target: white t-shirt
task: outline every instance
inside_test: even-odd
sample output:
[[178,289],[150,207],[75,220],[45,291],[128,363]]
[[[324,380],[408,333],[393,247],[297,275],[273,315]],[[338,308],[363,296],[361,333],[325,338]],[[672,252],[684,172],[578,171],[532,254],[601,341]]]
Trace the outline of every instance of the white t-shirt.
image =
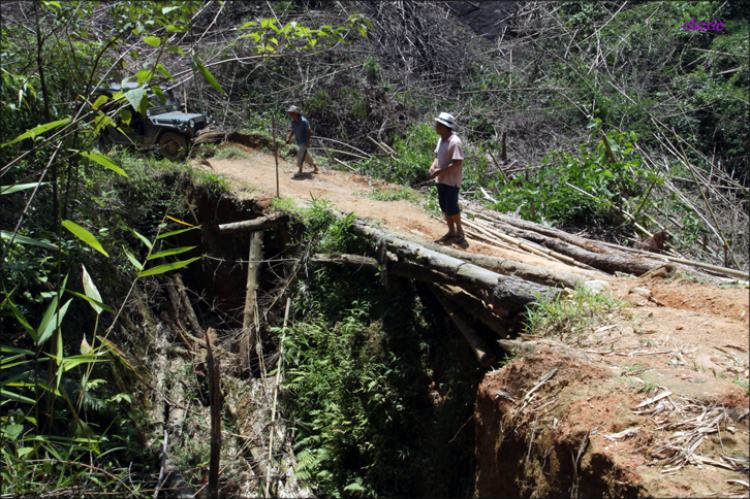
[[[450,137],[444,141],[441,137],[438,141],[435,151],[438,163],[438,171],[447,168],[454,160],[463,160],[464,158],[462,141],[455,133],[451,133]],[[436,183],[460,187],[462,180],[462,173],[463,165],[447,173],[439,173],[436,178]]]

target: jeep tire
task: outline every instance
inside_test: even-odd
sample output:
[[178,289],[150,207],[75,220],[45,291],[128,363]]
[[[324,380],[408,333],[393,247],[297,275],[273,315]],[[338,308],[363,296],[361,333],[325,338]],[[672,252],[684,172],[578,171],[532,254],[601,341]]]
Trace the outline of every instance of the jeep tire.
[[163,157],[175,162],[184,160],[187,154],[187,142],[184,136],[178,133],[172,132],[164,132],[159,140],[159,151]]

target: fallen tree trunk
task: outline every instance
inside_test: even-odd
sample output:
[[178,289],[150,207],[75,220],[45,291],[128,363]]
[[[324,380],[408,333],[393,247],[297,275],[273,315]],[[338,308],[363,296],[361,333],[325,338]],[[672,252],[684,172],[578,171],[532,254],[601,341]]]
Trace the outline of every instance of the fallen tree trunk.
[[272,213],[268,215],[255,218],[255,219],[219,225],[219,231],[222,233],[229,233],[239,231],[256,231],[272,227],[281,223],[285,222],[289,219],[289,215],[285,213]]
[[[386,266],[386,272],[395,276],[418,280],[434,285],[471,314],[503,338],[509,337],[509,332],[502,323],[503,319],[492,313],[480,299],[468,293],[459,287],[459,281],[454,277],[412,263],[389,261]],[[379,271],[378,261],[373,258],[356,255],[344,254],[316,254],[310,262],[323,263],[341,263],[358,267],[371,272]]]
[[548,237],[537,232],[510,227],[506,225],[500,225],[497,229],[511,233],[547,247],[597,269],[612,273],[617,272],[629,273],[638,276],[662,266],[663,263],[619,256],[614,254],[596,253],[558,239]]
[[485,343],[476,332],[471,323],[459,306],[452,302],[449,297],[442,292],[438,287],[430,286],[430,288],[454,323],[461,332],[474,352],[479,362],[483,367],[488,368],[495,362],[496,358],[492,352],[490,352]]
[[[470,262],[480,267],[505,275],[513,275],[531,281],[550,286],[563,286],[569,288],[574,288],[587,280],[586,276],[572,272],[552,270],[501,258],[471,253],[464,251],[459,251],[449,247],[433,243],[418,243],[427,248],[452,257]],[[592,271],[582,270],[582,272],[594,273]],[[591,280],[596,276],[590,276]]]
[[[386,260],[386,265],[382,267],[383,272],[394,276],[407,278],[437,284],[460,286],[460,281],[454,277],[435,270],[411,263]],[[371,272],[376,272],[382,269],[378,261],[374,258],[357,255],[345,254],[315,254],[310,261],[316,263],[340,263],[353,266]]]
[[404,258],[429,269],[438,271],[456,279],[456,283],[462,287],[489,292],[494,302],[499,306],[507,309],[522,310],[529,304],[538,300],[540,296],[548,295],[551,297],[559,293],[555,288],[525,280],[515,276],[505,276],[464,261],[426,248],[418,244],[409,242],[370,226],[359,220],[355,220],[351,227],[358,234],[371,240],[377,245],[384,244],[386,248]]

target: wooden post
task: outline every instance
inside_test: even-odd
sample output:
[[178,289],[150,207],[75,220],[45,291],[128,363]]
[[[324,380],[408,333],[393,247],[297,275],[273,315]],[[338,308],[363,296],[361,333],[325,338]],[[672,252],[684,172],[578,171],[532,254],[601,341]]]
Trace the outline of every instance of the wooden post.
[[276,182],[277,192],[276,194],[277,198],[280,197],[279,186],[279,177],[278,154],[278,144],[276,140],[275,127],[275,118],[276,117],[272,116],[272,134],[274,145],[274,153],[276,169]]
[[220,386],[220,379],[219,360],[214,357],[212,346],[212,337],[215,337],[216,333],[212,328],[209,328],[206,335],[207,357],[207,366],[209,382],[209,396],[210,404],[211,424],[209,476],[208,491],[209,499],[219,499],[219,475],[221,444],[221,419],[222,397]]
[[252,322],[253,303],[255,294],[258,287],[258,278],[260,263],[262,260],[262,251],[263,231],[254,231],[251,235],[246,291],[246,297],[243,318],[243,328],[248,329]]

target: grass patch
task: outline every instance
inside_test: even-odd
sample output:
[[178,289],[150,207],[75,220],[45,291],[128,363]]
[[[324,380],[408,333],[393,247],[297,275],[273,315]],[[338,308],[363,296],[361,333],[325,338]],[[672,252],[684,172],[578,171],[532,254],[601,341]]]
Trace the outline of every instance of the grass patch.
[[393,188],[376,188],[369,192],[363,191],[356,192],[355,195],[361,196],[378,201],[396,201],[405,200],[414,203],[419,203],[420,199],[419,193],[406,185],[401,187]]
[[239,158],[248,159],[252,156],[249,153],[238,147],[234,146],[228,146],[215,149],[215,157],[223,159],[234,159]]
[[190,172],[193,179],[197,182],[205,185],[213,195],[219,195],[231,192],[231,187],[228,181],[223,175],[210,172],[203,170],[198,170],[194,169]]
[[527,318],[526,331],[531,334],[546,335],[572,333],[606,320],[608,314],[622,311],[631,305],[614,297],[610,294],[598,293],[579,286],[567,296],[561,297],[556,300],[543,299],[531,305],[527,311]]

